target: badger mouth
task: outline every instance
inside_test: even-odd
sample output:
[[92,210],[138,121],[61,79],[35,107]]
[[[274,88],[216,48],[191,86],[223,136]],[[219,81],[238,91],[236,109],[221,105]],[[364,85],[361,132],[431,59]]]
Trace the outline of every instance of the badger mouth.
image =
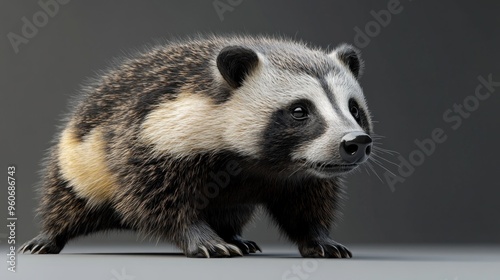
[[316,163],[312,166],[315,170],[319,171],[328,172],[348,172],[352,170],[358,166],[358,164],[340,164],[342,165],[327,163]]
[[307,164],[307,170],[309,170],[318,175],[323,176],[335,176],[345,174],[350,172],[360,165],[358,164],[337,164],[326,162],[321,162],[307,163],[306,161],[302,161],[301,160],[302,164]]
[[329,162],[308,162],[303,160],[299,162],[304,166],[305,164],[307,170],[316,175],[323,177],[329,177],[336,176],[348,173],[360,165],[356,163],[352,164],[337,164]]

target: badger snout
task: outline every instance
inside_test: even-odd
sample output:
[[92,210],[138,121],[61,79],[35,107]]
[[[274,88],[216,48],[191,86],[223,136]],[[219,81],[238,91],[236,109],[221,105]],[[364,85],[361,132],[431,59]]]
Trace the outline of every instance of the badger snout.
[[341,143],[339,148],[342,159],[346,162],[350,164],[361,163],[366,161],[371,152],[372,144],[372,140],[370,136],[363,132],[351,132],[343,136]]

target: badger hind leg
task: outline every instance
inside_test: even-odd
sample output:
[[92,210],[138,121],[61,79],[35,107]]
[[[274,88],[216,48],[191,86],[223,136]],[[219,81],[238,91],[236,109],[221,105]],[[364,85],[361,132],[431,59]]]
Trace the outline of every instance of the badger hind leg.
[[114,229],[125,229],[129,228],[122,224],[118,216],[109,203],[103,203],[99,205],[89,204],[87,199],[79,197],[73,190],[67,181],[61,177],[56,163],[53,162],[47,166],[46,175],[42,189],[41,203],[37,213],[41,219],[41,230],[40,234],[20,247],[19,251],[23,253],[40,254],[56,254],[60,252],[68,241],[76,237],[86,235],[100,231]]
[[[42,215],[42,230],[40,234],[26,243],[18,250],[23,253],[40,254],[58,254],[64,247],[68,241],[79,236],[83,236],[100,231],[119,228],[126,229],[127,227],[121,225],[114,211],[107,206],[100,206],[96,209],[88,207],[82,199],[75,197],[70,199],[66,196],[66,200],[59,197],[51,197],[52,202],[50,206],[41,206],[48,208],[43,210]],[[74,195],[69,192],[64,195]]]
[[[120,224],[112,211],[108,209],[103,209],[99,211],[82,208],[78,212],[74,213],[52,213],[52,215],[42,221],[42,230],[40,234],[20,247],[19,252],[23,253],[40,254],[58,254],[65,246],[67,242],[74,238],[90,234],[101,231],[115,229],[125,229],[128,228]],[[70,212],[74,210],[69,210],[67,211]]]

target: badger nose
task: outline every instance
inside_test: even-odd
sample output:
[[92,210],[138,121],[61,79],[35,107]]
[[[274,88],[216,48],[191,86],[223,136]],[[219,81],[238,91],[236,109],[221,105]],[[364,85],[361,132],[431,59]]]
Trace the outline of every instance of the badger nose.
[[340,146],[340,154],[343,160],[349,164],[360,163],[365,162],[371,152],[372,144],[372,140],[370,136],[362,132],[351,132],[343,136]]

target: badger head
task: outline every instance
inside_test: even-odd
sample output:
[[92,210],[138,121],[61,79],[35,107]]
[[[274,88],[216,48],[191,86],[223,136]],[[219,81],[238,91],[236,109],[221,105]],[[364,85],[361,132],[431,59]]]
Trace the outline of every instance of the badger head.
[[275,47],[243,46],[229,46],[222,49],[218,55],[216,63],[222,81],[233,90],[224,110],[225,118],[224,140],[231,148],[246,156],[252,157],[285,174],[305,174],[325,178],[336,176],[349,172],[367,160],[370,155],[372,146],[372,125],[365,98],[358,82],[363,66],[359,53],[354,47],[344,44],[329,53],[319,50],[313,50],[301,45],[295,45]]

